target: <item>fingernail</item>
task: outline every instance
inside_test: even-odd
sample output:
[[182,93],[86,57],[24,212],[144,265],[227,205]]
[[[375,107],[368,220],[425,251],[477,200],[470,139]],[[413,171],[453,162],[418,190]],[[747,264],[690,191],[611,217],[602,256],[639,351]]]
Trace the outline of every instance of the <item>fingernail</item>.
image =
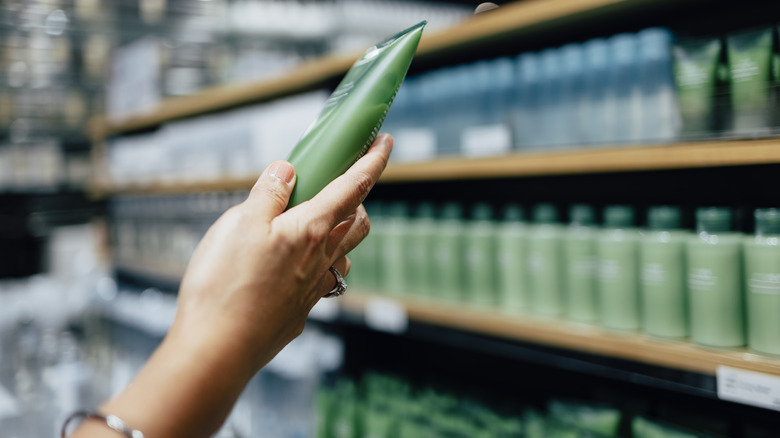
[[383,134],[378,137],[378,144],[386,148],[392,148],[393,146],[393,139],[391,135],[389,134]]
[[292,182],[295,173],[293,166],[289,162],[283,161],[275,161],[268,169],[269,175],[276,177],[288,184]]

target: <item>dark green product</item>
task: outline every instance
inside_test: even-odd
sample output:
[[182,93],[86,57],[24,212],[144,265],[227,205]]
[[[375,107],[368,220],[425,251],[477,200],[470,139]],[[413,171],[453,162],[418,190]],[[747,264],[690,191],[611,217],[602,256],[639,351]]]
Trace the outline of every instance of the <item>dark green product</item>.
[[597,260],[596,255],[596,240],[598,231],[595,225],[595,213],[592,206],[580,204],[570,207],[570,224],[563,239],[563,251],[566,279],[567,298],[566,303],[566,316],[573,321],[591,323],[598,322],[598,311],[596,289]]
[[682,122],[683,135],[688,138],[704,137],[711,134],[715,126],[716,97],[719,57],[722,49],[722,45],[719,39],[684,41],[676,44],[673,50],[674,60],[674,69],[679,109]]
[[287,208],[292,207],[310,199],[329,183],[343,173],[366,152],[376,137],[406,74],[419,42],[425,22],[424,21],[371,47],[355,63],[331,95],[316,120],[305,132],[287,160],[296,168],[297,181]]
[[728,36],[727,40],[732,102],[734,113],[734,131],[739,134],[748,135],[765,134],[769,132],[773,110],[771,95],[773,52],[773,29],[767,28],[743,32]]
[[694,432],[685,431],[672,426],[667,425],[648,420],[642,417],[635,417],[631,423],[631,427],[634,438],[699,438],[701,435]]
[[464,255],[465,259],[465,280],[467,301],[478,306],[491,306],[497,304],[496,281],[497,272],[496,265],[496,225],[493,221],[493,211],[491,205],[480,203],[474,206],[471,219],[467,225],[467,231],[464,237],[465,241]]
[[597,248],[599,269],[598,284],[600,308],[600,319],[602,326],[609,329],[633,331],[643,328],[641,322],[638,264],[638,243],[639,233],[634,227],[634,210],[628,206],[616,205],[605,208],[603,229],[597,243]]
[[715,347],[743,347],[746,341],[744,314],[744,299],[742,279],[743,271],[742,249],[744,236],[739,233],[731,231],[731,211],[725,208],[699,208],[696,213],[698,235],[690,239],[687,248],[688,285],[690,300],[690,310],[691,338],[694,343]]
[[685,245],[690,236],[689,232],[681,230],[681,214],[679,208],[664,206],[650,208],[648,215],[648,230],[640,239],[640,266],[642,301],[645,333],[653,336],[673,338],[683,338],[689,335],[685,256]]

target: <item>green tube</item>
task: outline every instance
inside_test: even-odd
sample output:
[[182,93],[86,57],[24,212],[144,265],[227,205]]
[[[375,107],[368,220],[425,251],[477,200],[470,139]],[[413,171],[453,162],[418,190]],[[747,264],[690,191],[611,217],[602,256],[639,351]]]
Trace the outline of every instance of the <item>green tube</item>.
[[479,203],[474,206],[471,219],[466,225],[467,230],[464,236],[465,275],[466,295],[467,301],[476,306],[487,307],[497,304],[496,279],[497,273],[496,264],[496,246],[497,234],[496,225],[493,221],[493,214],[492,207],[485,203]]
[[342,174],[363,155],[374,141],[407,72],[419,42],[426,21],[422,21],[368,49],[354,64],[331,95],[317,118],[304,134],[287,159],[296,169],[297,181],[288,205],[288,209],[310,199],[329,183]]
[[572,205],[570,212],[570,223],[563,240],[563,252],[565,269],[567,297],[566,304],[566,314],[569,320],[586,323],[593,323],[598,321],[598,304],[596,288],[597,259],[596,254],[596,241],[598,230],[595,225],[595,212],[591,206],[582,204]]
[[414,216],[409,225],[405,247],[406,272],[409,291],[418,296],[433,296],[433,273],[434,243],[437,227],[434,217],[435,213],[435,206],[430,202],[422,202],[416,206]]
[[600,318],[602,326],[609,329],[631,331],[642,329],[638,266],[638,243],[639,233],[634,227],[634,209],[628,206],[614,205],[606,208],[604,212],[604,226],[597,243],[597,249],[599,269],[598,285],[600,306]]
[[463,257],[465,226],[463,219],[463,210],[461,205],[449,201],[441,207],[437,232],[434,238],[433,282],[436,296],[449,301],[462,301],[465,292],[464,283],[464,257]]
[[727,37],[727,44],[731,82],[731,92],[734,115],[734,131],[739,134],[749,135],[764,134],[768,133],[771,122],[771,97],[770,93],[772,64],[773,60],[773,29],[765,28],[738,33]]
[[673,49],[674,61],[674,70],[678,102],[682,125],[683,135],[687,138],[703,137],[711,134],[714,127],[716,105],[715,100],[716,94],[718,62],[721,51],[721,41],[717,39],[680,41]]
[[533,216],[534,224],[531,228],[528,238],[528,255],[527,259],[530,308],[535,315],[546,317],[558,317],[564,313],[563,281],[563,269],[561,261],[561,242],[564,229],[558,222],[558,214],[554,206],[550,204],[538,204],[534,209]]
[[503,310],[510,312],[520,311],[528,307],[528,293],[526,269],[527,237],[528,233],[527,226],[523,221],[523,213],[519,205],[510,204],[505,207],[503,214],[503,221],[498,227],[497,251],[498,281],[497,287],[499,302]]

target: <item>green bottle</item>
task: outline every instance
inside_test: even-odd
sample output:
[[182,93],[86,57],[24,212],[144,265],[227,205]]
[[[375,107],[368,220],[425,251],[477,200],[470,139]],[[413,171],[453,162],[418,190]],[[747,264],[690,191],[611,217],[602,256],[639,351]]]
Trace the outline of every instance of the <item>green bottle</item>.
[[569,212],[570,224],[563,237],[563,249],[567,298],[566,305],[566,317],[574,322],[593,323],[598,321],[598,306],[596,284],[597,265],[596,252],[596,239],[598,235],[598,230],[595,225],[595,213],[592,207],[584,204],[578,204],[571,207]]
[[731,211],[725,208],[701,208],[696,211],[697,229],[698,234],[690,239],[687,246],[687,261],[691,332],[691,338],[694,343],[715,347],[740,347],[745,345],[746,341],[744,317],[744,298],[742,288],[742,250],[743,236],[739,233],[731,231]]
[[503,222],[498,225],[497,252],[497,262],[498,269],[497,280],[498,300],[503,310],[510,312],[517,312],[527,308],[529,304],[527,277],[527,243],[528,227],[523,221],[523,212],[520,206],[515,204],[509,204],[504,209],[502,216]]
[[464,252],[466,297],[467,301],[479,307],[487,307],[496,305],[498,300],[496,288],[497,280],[496,244],[497,228],[493,218],[493,209],[488,203],[477,203],[473,208],[471,218],[467,225],[464,241]]
[[433,282],[436,295],[448,301],[462,301],[464,296],[464,268],[463,257],[465,225],[463,219],[463,210],[461,205],[452,202],[442,205],[437,230],[434,240],[434,266],[433,270],[434,276]]
[[354,286],[358,290],[377,290],[379,287],[379,249],[377,236],[381,234],[382,230],[381,203],[376,201],[365,203],[366,211],[371,222],[371,230],[369,234],[348,256],[351,263],[348,282],[350,286]]
[[754,211],[756,230],[755,236],[745,239],[744,250],[745,272],[745,288],[747,297],[748,329],[748,344],[751,349],[764,353],[780,355],[780,209],[758,209]]
[[394,202],[386,207],[382,222],[381,240],[380,244],[381,250],[379,260],[383,270],[381,278],[381,290],[386,293],[395,294],[403,294],[407,292],[407,280],[404,245],[407,240],[406,234],[408,229],[408,204],[401,202]]
[[423,21],[369,48],[354,64],[330,96],[317,118],[304,134],[287,159],[296,169],[297,180],[287,207],[291,207],[310,199],[329,183],[342,174],[363,155],[374,141],[406,74],[416,50],[426,22]]
[[430,202],[421,202],[415,208],[413,218],[410,222],[407,237],[405,258],[407,265],[406,272],[408,280],[409,291],[416,296],[433,296],[433,274],[434,242],[437,226],[435,219],[435,206]]
[[600,321],[603,327],[616,330],[632,331],[641,329],[641,321],[638,264],[638,231],[634,227],[634,209],[628,206],[614,205],[604,209],[604,225],[597,242],[597,249],[599,270],[598,283],[600,310]]
[[537,204],[533,212],[533,226],[529,229],[527,269],[531,311],[538,316],[555,317],[562,315],[564,311],[563,288],[563,271],[561,251],[561,244],[563,228],[558,222],[558,212],[552,204]]
[[656,206],[648,210],[648,230],[642,237],[640,243],[640,263],[641,289],[644,329],[645,333],[652,336],[671,338],[684,338],[689,336],[688,303],[685,262],[686,264],[685,247],[691,233],[681,230],[681,214],[679,208],[667,206]]

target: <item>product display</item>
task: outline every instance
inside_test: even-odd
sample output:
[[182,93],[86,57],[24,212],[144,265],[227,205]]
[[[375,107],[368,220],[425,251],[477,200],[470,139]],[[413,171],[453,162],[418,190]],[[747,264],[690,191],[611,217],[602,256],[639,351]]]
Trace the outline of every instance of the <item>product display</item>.
[[378,133],[410,65],[426,22],[422,22],[389,38],[368,49],[347,73],[331,95],[322,111],[294,148],[287,160],[296,168],[296,184],[288,206],[292,207],[311,198],[331,181],[346,171],[371,145]]
[[634,225],[634,211],[630,206],[615,205],[605,208],[603,229],[596,243],[599,271],[598,280],[598,288],[600,308],[599,316],[601,325],[609,329],[635,331],[642,328],[640,293],[639,289],[638,232]]
[[450,202],[441,206],[438,218],[437,232],[434,238],[433,281],[435,285],[436,295],[446,300],[458,301],[462,300],[466,293],[464,285],[464,266],[465,262],[462,256],[464,248],[463,238],[465,230],[463,208],[459,203]]
[[527,260],[529,296],[530,309],[533,314],[546,317],[556,317],[563,314],[565,308],[564,299],[562,253],[563,226],[558,223],[558,213],[554,205],[548,204],[539,204],[533,208],[533,224],[530,228],[528,239],[528,253]]
[[692,139],[707,137],[717,130],[716,121],[716,112],[725,110],[717,105],[718,79],[722,46],[720,39],[714,38],[702,40],[690,40],[677,42],[674,47],[674,69],[678,103],[681,119],[683,137]]
[[774,209],[757,209],[755,213],[755,236],[746,237],[744,248],[745,274],[745,290],[747,298],[748,346],[757,351],[776,355],[780,355],[780,288],[780,210]]
[[567,294],[566,317],[573,321],[588,323],[594,323],[598,321],[597,271],[598,265],[596,250],[596,240],[598,233],[595,223],[595,210],[589,205],[578,204],[571,207],[569,211],[570,223],[563,239],[563,251],[566,274],[565,286]]
[[686,338],[689,334],[685,246],[690,237],[690,233],[681,229],[681,213],[679,208],[667,206],[657,206],[649,209],[647,216],[648,231],[640,239],[639,252],[644,332],[651,336],[674,338]]
[[731,211],[725,208],[713,208],[700,208],[696,213],[697,235],[690,238],[687,247],[688,286],[690,295],[690,310],[691,338],[694,343],[715,347],[740,347],[746,344],[744,313],[744,301],[742,273],[742,247],[743,237],[740,233],[732,231],[732,218]]
[[494,220],[492,207],[488,204],[481,203],[473,206],[470,220],[467,225],[464,236],[465,276],[465,283],[467,301],[479,306],[492,307],[498,303],[496,287],[497,281],[497,228]]
[[510,312],[515,312],[528,308],[529,304],[527,273],[523,267],[527,266],[527,236],[528,230],[527,225],[523,220],[523,210],[518,204],[510,204],[504,207],[502,215],[502,222],[498,224],[497,253],[498,302],[503,309]]

